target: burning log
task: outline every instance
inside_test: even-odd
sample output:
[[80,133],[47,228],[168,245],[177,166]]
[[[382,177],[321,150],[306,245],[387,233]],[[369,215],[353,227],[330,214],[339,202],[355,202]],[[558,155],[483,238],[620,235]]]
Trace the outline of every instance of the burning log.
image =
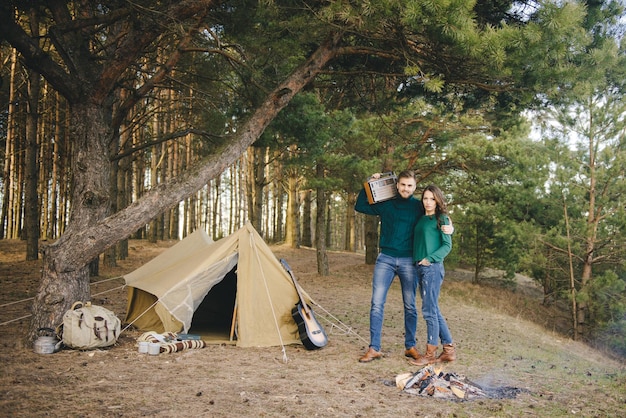
[[470,400],[482,398],[495,398],[500,399],[511,398],[515,398],[517,394],[524,391],[523,389],[511,387],[489,388],[484,388],[455,373],[447,373],[443,372],[441,367],[426,366],[414,373],[406,373],[396,376],[395,385],[401,390],[407,393],[423,396],[429,396],[437,398],[463,400]]

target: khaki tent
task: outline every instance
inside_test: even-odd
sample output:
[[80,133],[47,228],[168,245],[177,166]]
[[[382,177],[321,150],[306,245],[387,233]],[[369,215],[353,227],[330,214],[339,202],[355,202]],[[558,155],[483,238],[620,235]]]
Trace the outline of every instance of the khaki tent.
[[291,311],[299,299],[293,281],[270,249],[250,223],[230,236],[214,242],[201,230],[196,231],[143,266],[124,277],[129,290],[127,313],[125,322],[130,323],[142,330],[160,332],[186,332],[203,335],[203,339],[234,340],[239,347],[272,346],[300,343],[297,326],[291,315]]

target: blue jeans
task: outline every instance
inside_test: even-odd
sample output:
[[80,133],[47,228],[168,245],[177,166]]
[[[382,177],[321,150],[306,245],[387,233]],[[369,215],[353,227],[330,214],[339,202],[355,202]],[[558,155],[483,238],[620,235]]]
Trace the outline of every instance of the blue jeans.
[[453,343],[452,338],[447,323],[440,310],[438,302],[441,287],[445,273],[443,263],[433,263],[429,266],[425,266],[417,265],[417,269],[420,291],[422,298],[422,314],[427,326],[427,344],[434,345],[439,345],[439,340],[444,345]]
[[377,258],[373,275],[373,284],[370,315],[370,346],[377,351],[381,351],[381,338],[384,315],[384,307],[388,291],[395,276],[399,277],[401,286],[404,309],[405,343],[407,349],[415,346],[415,338],[418,316],[415,302],[417,285],[415,266],[411,257],[396,258],[380,253]]

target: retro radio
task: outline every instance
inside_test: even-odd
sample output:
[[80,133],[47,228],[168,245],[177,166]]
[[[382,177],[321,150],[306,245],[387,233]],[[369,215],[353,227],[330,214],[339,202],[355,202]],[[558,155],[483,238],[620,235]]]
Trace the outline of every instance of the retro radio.
[[394,198],[397,193],[397,176],[392,172],[388,172],[386,173],[382,173],[380,177],[376,179],[370,177],[364,184],[364,188],[367,196],[368,202],[371,204],[388,200]]

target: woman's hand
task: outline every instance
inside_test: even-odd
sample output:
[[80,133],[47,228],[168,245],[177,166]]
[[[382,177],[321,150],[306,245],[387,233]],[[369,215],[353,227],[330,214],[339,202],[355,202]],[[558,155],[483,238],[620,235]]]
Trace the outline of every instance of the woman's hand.
[[449,235],[453,234],[454,230],[454,226],[452,225],[442,225],[441,228],[442,232]]

